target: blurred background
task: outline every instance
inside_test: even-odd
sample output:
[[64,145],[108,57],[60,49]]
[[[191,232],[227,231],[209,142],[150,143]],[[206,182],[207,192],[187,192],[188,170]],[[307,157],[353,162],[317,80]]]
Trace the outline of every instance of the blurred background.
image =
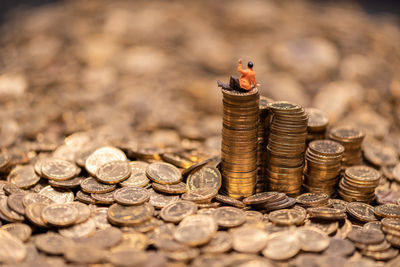
[[0,67],[0,118],[2,122],[0,132],[0,147],[6,147],[21,140],[45,140],[58,142],[60,138],[77,131],[95,131],[113,139],[133,138],[137,131],[150,133],[156,129],[176,130],[180,136],[195,139],[218,138],[221,126],[221,94],[216,83],[217,79],[228,81],[230,74],[236,75],[237,59],[252,60],[262,95],[278,100],[285,100],[327,111],[332,125],[353,122],[375,137],[383,139],[391,132],[391,139],[398,136],[400,89],[400,34],[397,14],[400,9],[396,1],[263,1],[259,0],[241,1],[186,1],[182,0],[164,1],[108,1],[104,0],[34,1],[19,1],[3,0],[1,4]]

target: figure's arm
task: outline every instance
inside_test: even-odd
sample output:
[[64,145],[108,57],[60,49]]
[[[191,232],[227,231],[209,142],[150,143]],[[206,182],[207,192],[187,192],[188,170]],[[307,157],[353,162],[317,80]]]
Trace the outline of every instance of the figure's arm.
[[239,58],[237,71],[242,74],[246,74],[246,72],[247,71],[243,70],[242,64],[242,60],[240,59]]
[[257,87],[261,85],[257,83],[254,75],[251,79],[252,82],[254,87]]

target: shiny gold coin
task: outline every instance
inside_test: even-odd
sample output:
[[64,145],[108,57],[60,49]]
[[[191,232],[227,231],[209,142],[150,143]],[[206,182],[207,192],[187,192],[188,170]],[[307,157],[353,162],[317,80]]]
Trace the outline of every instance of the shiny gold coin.
[[64,189],[68,189],[75,188],[79,187],[81,183],[85,178],[83,177],[74,177],[74,178],[66,180],[49,180],[49,185],[51,185],[53,187]]
[[125,154],[120,150],[114,147],[106,146],[105,147],[101,147],[93,151],[87,158],[85,162],[85,167],[88,172],[91,176],[96,176],[97,169],[104,165],[106,163],[113,161],[126,161],[127,159]]
[[210,241],[217,231],[218,227],[213,217],[206,215],[190,215],[185,218],[181,221],[173,234],[174,238],[178,241],[186,245],[193,246],[197,246],[205,244]]
[[162,184],[175,184],[180,182],[182,178],[182,176],[179,170],[174,165],[167,163],[160,162],[156,162],[149,165],[146,170],[147,177],[155,182]]
[[218,192],[215,188],[206,187],[204,188],[194,189],[190,191],[185,193],[181,196],[183,200],[193,201],[193,202],[197,203],[201,203],[208,202],[216,196]]
[[400,206],[396,204],[383,204],[385,205],[381,205],[374,207],[374,211],[377,216],[381,217],[400,218]]
[[116,202],[122,205],[137,205],[142,204],[150,199],[150,196],[147,190],[143,188],[137,187],[126,187],[118,189],[114,193],[114,198]]
[[269,202],[273,200],[278,196],[278,192],[262,192],[248,197],[244,199],[243,198],[243,203],[247,205],[252,205],[261,204]]
[[72,178],[76,175],[77,171],[77,167],[72,163],[68,161],[62,159],[52,158],[48,158],[41,162],[41,175],[46,178],[48,179],[57,180],[67,180]]
[[310,227],[300,227],[297,231],[296,233],[297,237],[300,242],[301,250],[309,252],[320,252],[324,250],[329,246],[330,242],[329,237],[323,232],[316,228]]
[[98,182],[95,178],[91,177],[89,177],[82,181],[80,186],[81,186],[82,191],[86,192],[87,193],[105,193],[113,191],[116,189],[116,185],[114,184],[106,184]]
[[239,200],[232,198],[231,197],[219,194],[217,194],[215,198],[218,201],[222,203],[226,204],[240,208],[243,208],[245,206],[243,202]]
[[194,202],[182,200],[184,201],[179,201],[171,203],[162,208],[160,214],[161,218],[165,221],[170,222],[177,223],[179,222],[186,217],[193,214],[197,212],[197,206],[193,203]]
[[180,199],[179,196],[175,195],[168,195],[160,194],[151,189],[149,195],[150,193],[150,198],[149,203],[153,206],[158,209],[161,209],[167,205],[174,202],[178,201]]
[[27,206],[26,207],[25,215],[28,220],[36,226],[43,228],[47,228],[48,226],[43,220],[41,216],[42,212],[42,210],[49,204],[39,203],[32,203]]
[[305,215],[298,211],[293,209],[284,209],[280,210],[272,211],[269,215],[269,220],[274,223],[280,225],[298,225],[303,223],[305,219]]
[[10,172],[6,180],[15,185],[19,188],[24,189],[30,188],[37,184],[39,182],[40,178],[35,172],[33,167],[29,165],[21,166],[20,165],[16,167]]
[[186,192],[187,192],[187,190],[186,183],[180,182],[176,184],[164,184],[152,183],[152,188],[156,190],[157,191],[169,194],[182,194]]
[[128,161],[110,161],[101,166],[97,168],[96,173],[96,178],[101,182],[107,184],[115,184],[121,182],[125,180],[130,176],[131,172],[131,168]]
[[235,227],[242,225],[246,220],[246,217],[245,212],[240,209],[232,207],[221,207],[212,211],[212,215],[220,227],[228,228]]
[[124,226],[136,225],[141,223],[150,219],[154,212],[153,206],[147,203],[142,204],[144,205],[129,206],[125,206],[118,204],[114,204],[110,206],[107,213],[107,217],[109,221],[113,224],[117,225]]
[[79,216],[78,211],[73,205],[65,204],[51,204],[42,209],[42,220],[47,224],[53,225],[54,226],[63,227],[71,225],[77,221],[78,217]]
[[301,244],[298,239],[296,234],[290,231],[282,231],[273,234],[269,236],[267,245],[266,246],[262,253],[266,258],[273,260],[286,260],[291,258],[295,256],[299,252],[301,248]]
[[196,189],[207,187],[210,187],[219,190],[221,186],[222,182],[222,178],[220,173],[218,169],[209,167],[203,167],[198,171],[188,176],[187,181],[187,186],[189,191]]
[[298,203],[305,206],[319,206],[324,204],[329,200],[329,196],[327,194],[321,193],[322,194],[314,193],[305,193],[301,195],[296,197],[296,199],[297,203]]
[[43,195],[51,199],[54,203],[58,203],[59,204],[72,202],[74,200],[74,196],[73,192],[67,189],[57,189],[50,187],[52,186],[47,186],[43,188],[39,191],[40,196],[41,195]]
[[347,205],[346,209],[349,214],[356,219],[364,222],[368,222],[377,220],[377,219],[374,214],[374,208],[371,206],[367,204],[358,202],[352,202]]

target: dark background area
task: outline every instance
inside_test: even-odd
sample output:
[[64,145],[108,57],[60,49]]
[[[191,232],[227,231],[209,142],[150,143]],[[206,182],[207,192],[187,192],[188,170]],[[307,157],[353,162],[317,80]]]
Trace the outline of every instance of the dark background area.
[[[370,14],[376,14],[389,13],[398,16],[400,13],[400,1],[396,0],[385,0],[381,1],[375,0],[342,0],[338,1],[330,0],[326,1],[314,0],[314,2],[318,2],[322,4],[332,2],[336,3],[341,2],[346,3],[353,2],[359,5]],[[38,6],[54,2],[57,2],[61,0],[2,0],[0,3],[0,24],[6,21],[8,13],[15,8],[32,7]]]

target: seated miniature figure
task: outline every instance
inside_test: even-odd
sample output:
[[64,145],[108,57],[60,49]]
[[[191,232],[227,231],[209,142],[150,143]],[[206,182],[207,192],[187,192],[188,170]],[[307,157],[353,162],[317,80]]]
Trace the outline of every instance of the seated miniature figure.
[[247,65],[249,69],[245,70],[244,70],[242,66],[242,59],[239,59],[238,64],[238,72],[241,73],[240,79],[233,76],[230,77],[230,81],[229,84],[225,84],[218,80],[217,82],[219,87],[220,87],[226,90],[235,90],[241,92],[247,92],[256,87],[260,85],[256,83],[255,74],[253,70],[253,62],[249,61]]

